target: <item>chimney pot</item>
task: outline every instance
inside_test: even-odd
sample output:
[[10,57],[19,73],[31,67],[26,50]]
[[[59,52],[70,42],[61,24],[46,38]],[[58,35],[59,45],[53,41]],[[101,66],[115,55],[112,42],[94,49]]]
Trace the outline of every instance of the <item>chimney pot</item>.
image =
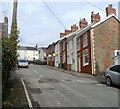
[[84,18],[80,20],[79,24],[80,28],[85,28],[88,24],[87,20]]
[[95,23],[100,21],[100,17],[99,12],[97,14],[93,14],[92,12],[91,17],[91,23],[95,22]]
[[67,35],[72,32],[70,31],[72,30],[65,30],[65,34]]
[[110,5],[108,6],[112,8],[112,4],[108,4]]
[[66,34],[64,33],[60,33],[60,38],[64,37]]
[[8,22],[8,18],[6,17],[4,17],[4,23],[7,24]]
[[114,8],[112,8],[112,4],[109,4],[107,8],[106,6],[106,16],[110,15],[111,14],[115,14],[116,16],[116,9]]
[[71,32],[76,32],[74,31],[78,30],[78,25],[77,27],[75,23],[74,25],[71,26]]
[[95,12],[93,11],[90,13],[93,14]]

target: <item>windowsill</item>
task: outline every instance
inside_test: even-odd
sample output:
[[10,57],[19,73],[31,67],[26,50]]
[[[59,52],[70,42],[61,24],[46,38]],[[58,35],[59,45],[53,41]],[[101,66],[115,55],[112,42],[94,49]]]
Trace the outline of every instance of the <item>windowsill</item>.
[[84,46],[82,47],[84,48],[88,46],[88,45]]
[[82,66],[86,66],[90,64],[88,63],[87,63]]

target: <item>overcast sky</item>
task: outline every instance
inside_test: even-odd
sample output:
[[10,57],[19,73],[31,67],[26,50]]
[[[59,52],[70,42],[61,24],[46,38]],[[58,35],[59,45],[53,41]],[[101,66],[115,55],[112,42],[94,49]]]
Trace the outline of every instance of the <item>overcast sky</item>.
[[[18,5],[18,16],[17,14],[18,22],[18,27],[20,31],[20,33],[19,35],[22,40],[19,45],[35,46],[35,44],[39,44],[39,46],[47,46],[60,38],[60,32],[64,32],[65,29],[63,27],[56,19],[51,13],[43,2],[19,2]],[[65,27],[67,29],[71,29],[71,25],[75,24],[79,25],[80,18],[86,18],[89,23],[90,23],[90,19],[91,13],[93,10],[95,14],[99,12],[101,16],[101,19],[105,18],[106,16],[105,8],[109,5],[108,4],[112,3],[114,8],[116,8],[118,11],[118,2],[102,2],[104,1],[98,2],[93,2],[89,0],[86,0],[89,2],[46,2],[47,4],[53,12],[55,14]],[[9,20],[9,30],[10,30],[12,15],[12,6],[13,6],[12,2],[4,2],[6,3],[2,3],[2,12],[5,11],[2,15],[3,16],[8,16]],[[3,20],[1,19],[0,19],[1,22]]]

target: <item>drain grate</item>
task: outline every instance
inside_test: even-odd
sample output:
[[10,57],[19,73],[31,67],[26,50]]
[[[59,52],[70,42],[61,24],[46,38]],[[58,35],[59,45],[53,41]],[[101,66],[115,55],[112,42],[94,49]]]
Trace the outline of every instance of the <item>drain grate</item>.
[[43,88],[45,89],[41,89],[44,90],[55,90],[55,88]]
[[42,94],[42,91],[38,88],[31,88],[30,91],[31,94]]
[[31,88],[27,82],[25,80],[26,87],[28,91],[28,93],[33,94],[42,94],[42,92],[40,88]]
[[73,81],[69,79],[65,79],[67,80],[63,80],[66,81]]

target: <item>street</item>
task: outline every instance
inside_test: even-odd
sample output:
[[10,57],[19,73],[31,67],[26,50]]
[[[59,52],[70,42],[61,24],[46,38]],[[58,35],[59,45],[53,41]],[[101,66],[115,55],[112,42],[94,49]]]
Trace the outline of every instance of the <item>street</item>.
[[49,68],[50,67],[39,65],[29,65],[29,68],[21,68],[16,71],[16,74],[20,77],[18,78],[22,78],[25,83],[27,90],[32,102],[32,105],[37,107],[118,107],[118,88],[113,87],[109,87],[104,84],[101,84],[96,81],[89,78],[78,77],[64,72]]

